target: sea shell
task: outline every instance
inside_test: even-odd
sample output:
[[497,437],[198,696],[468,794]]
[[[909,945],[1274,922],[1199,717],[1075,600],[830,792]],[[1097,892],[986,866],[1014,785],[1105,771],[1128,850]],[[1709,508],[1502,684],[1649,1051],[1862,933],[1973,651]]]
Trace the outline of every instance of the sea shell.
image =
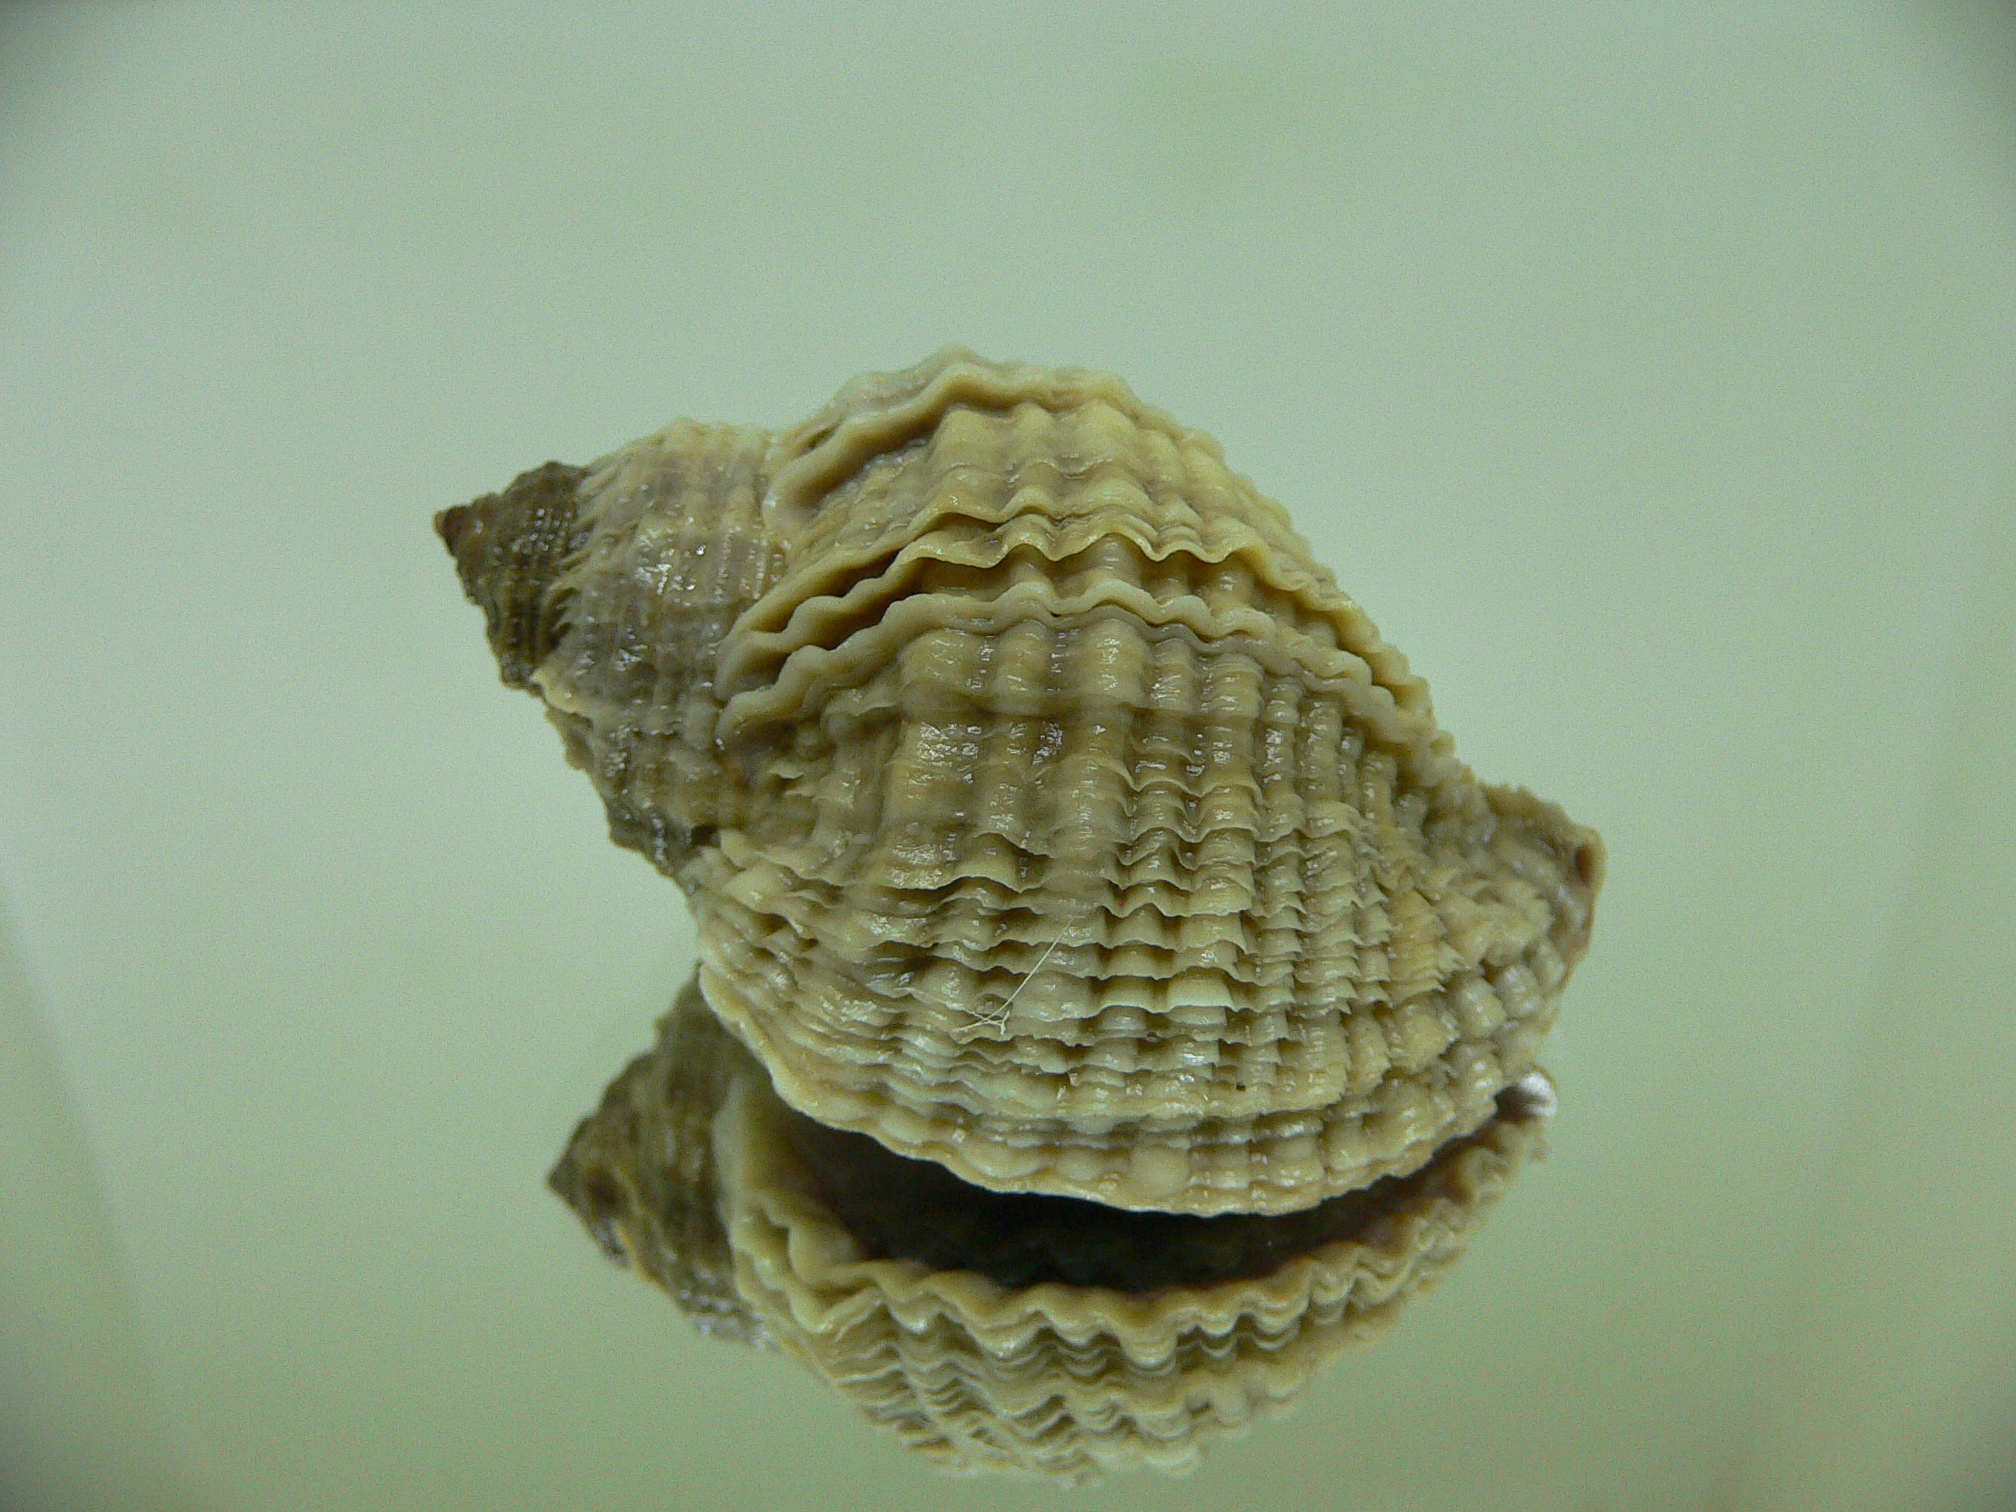
[[624,1071],[576,1133],[551,1180],[612,1255],[635,1263],[707,1331],[780,1344],[905,1444],[951,1470],[1011,1470],[1074,1483],[1134,1465],[1187,1470],[1210,1439],[1290,1400],[1332,1355],[1390,1325],[1405,1302],[1444,1273],[1521,1165],[1539,1153],[1553,1093],[1537,1072],[1498,1096],[1496,1117],[1415,1172],[1286,1217],[1196,1217],[1126,1212],[1072,1199],[994,1193],[962,1183],[938,1167],[893,1156],[865,1137],[826,1129],[785,1108],[752,1058],[717,1026],[691,984],[661,1022],[658,1046]]
[[1597,836],[1527,792],[1479,784],[1434,725],[1427,689],[1220,449],[1101,374],[989,363],[955,347],[906,372],[858,379],[809,421],[781,434],[681,422],[584,470],[549,465],[437,522],[487,623],[505,680],[536,692],[606,803],[613,833],[680,881],[698,920],[704,997],[796,1110],[985,1187],[1187,1214],[1292,1212],[1413,1169],[1493,1117],[1500,1093],[1529,1073],[1569,972],[1586,946],[1604,856]]

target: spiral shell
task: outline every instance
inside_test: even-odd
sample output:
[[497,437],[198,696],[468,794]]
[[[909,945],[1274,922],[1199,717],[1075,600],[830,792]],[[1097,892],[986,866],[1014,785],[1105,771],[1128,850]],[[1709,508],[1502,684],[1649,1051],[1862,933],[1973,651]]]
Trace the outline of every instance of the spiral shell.
[[989,363],[955,347],[906,372],[858,379],[806,423],[783,433],[679,423],[585,470],[550,466],[439,521],[471,596],[484,606],[505,679],[537,693],[607,804],[612,833],[680,881],[699,925],[703,995],[798,1111],[989,1188],[1189,1214],[1290,1212],[1412,1169],[1492,1117],[1499,1093],[1528,1073],[1588,934],[1603,862],[1599,839],[1526,791],[1480,785],[1434,724],[1427,689],[1220,449],[1101,374]]
[[1539,1153],[1553,1097],[1538,1074],[1500,1095],[1495,1115],[1477,1134],[1452,1142],[1418,1171],[1286,1217],[1188,1217],[1127,1212],[1069,1199],[992,1194],[856,1136],[824,1129],[785,1108],[749,1054],[722,1032],[691,985],[661,1022],[658,1046],[623,1073],[574,1136],[551,1181],[616,1258],[634,1262],[707,1331],[784,1346],[898,1440],[950,1470],[1008,1470],[1074,1483],[1133,1466],[1188,1470],[1211,1439],[1289,1401],[1336,1352],[1383,1331],[1412,1297],[1441,1276],[1523,1163]]

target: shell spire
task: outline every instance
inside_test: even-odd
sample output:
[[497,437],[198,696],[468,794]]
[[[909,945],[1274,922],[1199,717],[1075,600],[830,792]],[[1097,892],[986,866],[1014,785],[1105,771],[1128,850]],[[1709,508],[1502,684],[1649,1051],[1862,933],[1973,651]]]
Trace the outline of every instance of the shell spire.
[[562,735],[569,761],[590,774],[607,807],[613,840],[640,851],[675,879],[698,845],[737,814],[736,785],[720,761],[713,730],[720,710],[714,679],[715,656],[730,626],[766,589],[781,556],[760,509],[769,432],[680,421],[585,468],[550,462],[519,477],[508,489],[437,515],[436,528],[454,556],[468,597],[482,608],[504,682],[538,695]]

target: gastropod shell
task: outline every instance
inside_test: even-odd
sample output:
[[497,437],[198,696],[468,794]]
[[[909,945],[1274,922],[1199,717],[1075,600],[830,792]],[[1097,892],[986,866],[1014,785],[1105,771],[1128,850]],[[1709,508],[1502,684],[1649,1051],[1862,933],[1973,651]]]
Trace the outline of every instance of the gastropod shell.
[[[810,1307],[779,1255],[908,1257],[932,1297],[1061,1287],[1125,1296],[1239,1284],[1306,1318],[1317,1296],[1370,1295],[1332,1277],[1297,1303],[1266,1289],[1315,1252],[1364,1238],[1308,1224],[1342,1199],[1360,1224],[1392,1223],[1449,1169],[1492,1165],[1491,1193],[1526,1155],[1551,1101],[1535,1063],[1569,973],[1586,948],[1604,861],[1598,836],[1525,791],[1479,783],[1435,724],[1426,687],[1219,448],[1100,373],[992,363],[951,347],[910,371],[857,378],[809,420],[783,432],[679,422],[586,468],[551,464],[437,520],[509,683],[536,694],[607,805],[612,834],[679,882],[699,924],[699,980],[676,1014],[727,1030],[703,1063],[737,1067],[675,1105],[691,1127],[688,1247],[713,1289],[686,1284],[697,1316],[779,1337],[839,1379],[857,1373],[777,1321]],[[879,1233],[902,1170],[924,1173],[931,1211],[1050,1199],[1102,1214],[1104,1269],[1048,1257],[990,1278],[988,1264],[1033,1210],[962,1226],[985,1237],[933,1256]],[[1230,1274],[1159,1280],[1121,1213],[1224,1225],[1203,1246],[1238,1253]],[[649,1223],[633,1199],[597,1206],[586,1171],[636,1170],[640,1155],[583,1157],[587,1125],[555,1180],[630,1254]],[[1027,1301],[980,1309],[1021,1343],[973,1346],[1041,1376],[1040,1313],[1081,1348],[1100,1331]],[[1219,1298],[1178,1307],[1206,1339],[1272,1328]],[[1111,1406],[1127,1369],[1178,1358],[1183,1331],[1154,1324],[1154,1345],[1115,1345]],[[915,1291],[874,1282],[875,1306],[937,1317]],[[1175,1419],[1150,1413],[1132,1430],[1170,1448]],[[955,1307],[925,1334],[981,1327]]]

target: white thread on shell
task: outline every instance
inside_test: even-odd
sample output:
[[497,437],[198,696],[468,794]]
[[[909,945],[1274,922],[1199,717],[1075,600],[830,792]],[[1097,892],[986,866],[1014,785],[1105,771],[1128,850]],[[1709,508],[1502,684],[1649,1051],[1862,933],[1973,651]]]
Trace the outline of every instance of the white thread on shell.
[[975,1027],[984,1026],[998,1032],[1005,1032],[1010,1009],[1016,999],[1040,973],[1050,957],[1061,943],[1065,929],[1061,925],[1059,932],[1018,985],[998,1007],[988,1013],[975,1013]]

